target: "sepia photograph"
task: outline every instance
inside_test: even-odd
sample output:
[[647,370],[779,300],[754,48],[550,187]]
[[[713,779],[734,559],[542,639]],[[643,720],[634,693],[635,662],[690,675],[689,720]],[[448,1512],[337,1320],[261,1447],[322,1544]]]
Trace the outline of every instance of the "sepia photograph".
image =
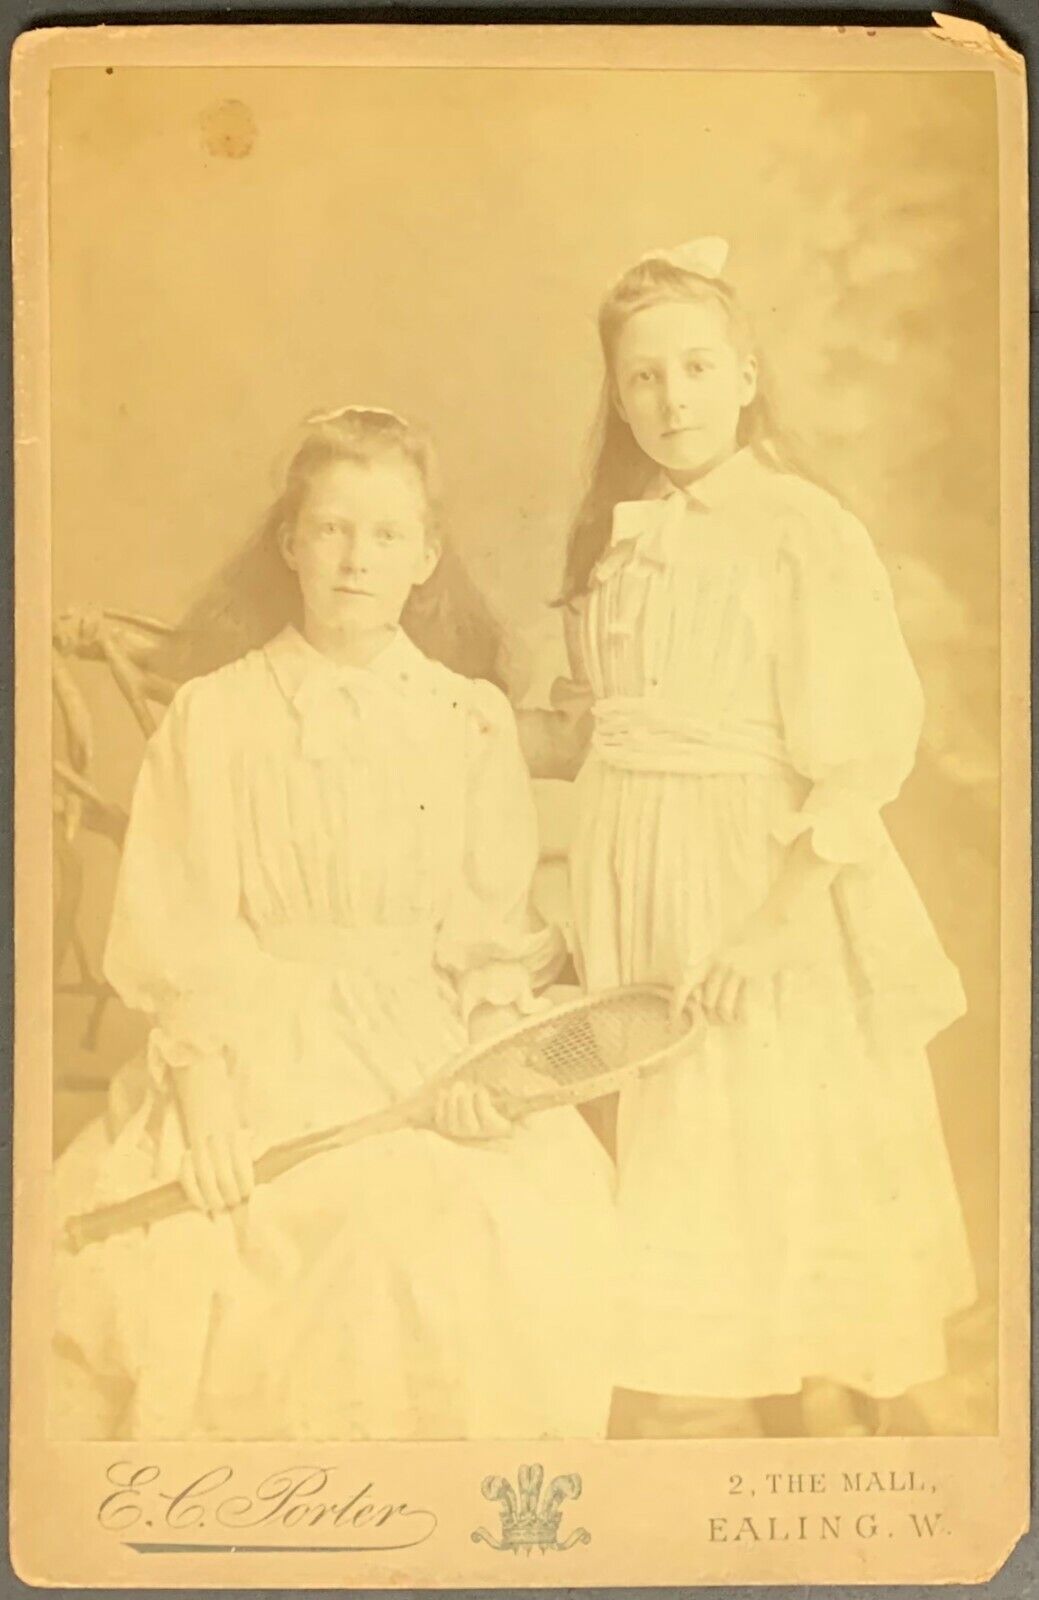
[[[92,1465],[82,1507],[122,1553],[288,1501],[324,1510],[322,1550],[343,1549],[345,1500],[304,1476],[341,1447],[357,1486],[415,1464],[427,1501],[387,1488],[382,1523],[426,1505],[449,1461],[466,1466],[464,1529],[436,1572],[382,1566],[365,1543],[363,1582],[608,1583],[602,1505],[594,1528],[588,1465],[672,1476],[728,1453],[699,1519],[707,1544],[826,1545],[822,1559],[861,1560],[876,1487],[941,1515],[926,1441],[970,1504],[970,1449],[1027,1505],[1027,493],[1007,451],[1026,439],[1021,59],[985,29],[966,51],[938,28],[890,45],[858,30],[797,30],[787,58],[750,47],[767,29],[692,30],[718,47],[627,57],[621,29],[121,29],[38,36],[21,277],[37,310],[21,349],[20,1084],[32,1077],[15,1166],[26,1177],[15,1318],[32,1319],[33,1456]],[[568,1551],[554,1572],[487,1567],[498,1549]],[[848,1503],[802,1505],[802,1469]],[[766,1491],[795,1450],[797,1488]]]

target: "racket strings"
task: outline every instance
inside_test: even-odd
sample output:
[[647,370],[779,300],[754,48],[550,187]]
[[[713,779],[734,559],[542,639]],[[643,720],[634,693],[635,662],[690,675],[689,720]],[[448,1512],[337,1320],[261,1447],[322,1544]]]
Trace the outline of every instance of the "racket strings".
[[504,1072],[532,1073],[561,1087],[579,1084],[636,1064],[666,1047],[670,1041],[667,1001],[651,993],[611,997],[563,1017],[549,1018],[526,1031],[522,1036],[492,1044],[472,1067],[473,1075],[492,1080]]

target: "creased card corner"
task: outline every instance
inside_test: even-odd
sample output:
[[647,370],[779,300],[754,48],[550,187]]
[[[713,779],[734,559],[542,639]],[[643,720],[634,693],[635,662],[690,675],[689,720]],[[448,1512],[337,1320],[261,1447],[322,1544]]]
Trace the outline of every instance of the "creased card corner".
[[976,21],[939,12],[932,12],[934,27],[930,31],[932,35],[958,47],[982,55],[989,55],[1023,76],[1025,69],[1024,57],[1014,49],[998,34]]

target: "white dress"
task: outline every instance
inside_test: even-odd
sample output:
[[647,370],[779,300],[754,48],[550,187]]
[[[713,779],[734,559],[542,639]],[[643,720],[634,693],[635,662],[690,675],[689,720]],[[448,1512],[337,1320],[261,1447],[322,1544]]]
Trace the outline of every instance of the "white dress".
[[945,1371],[944,1318],[975,1298],[973,1274],[924,1046],[964,1009],[961,987],[878,814],[911,770],[921,723],[921,690],[899,628],[887,576],[863,528],[825,493],[742,450],[685,493],[661,483],[644,500],[616,506],[612,544],[595,570],[580,616],[583,669],[574,680],[595,711],[593,750],[579,777],[579,819],[571,866],[580,966],[590,989],[643,980],[672,985],[689,961],[708,955],[764,901],[788,843],[808,831],[819,855],[843,868],[795,967],[750,987],[745,1021],[711,1026],[691,1057],[622,1096],[618,1131],[624,1303],[617,1385],[658,1394],[745,1397],[796,1391],[806,1376],[826,1377],[881,1397]]
[[[154,1018],[146,1063],[116,1080],[107,1118],[88,1129],[58,1163],[58,1214],[90,1208],[175,1176],[185,1147],[168,1072],[177,1063],[224,1055],[257,1148],[381,1108],[414,1090],[467,1042],[464,1015],[482,1001],[521,1002],[555,967],[559,937],[530,921],[526,893],[536,858],[534,810],[509,707],[497,690],[432,664],[400,634],[367,670],[336,668],[290,628],[264,649],[181,689],[148,747],[136,790],[104,966],[123,1001]],[[314,1160],[254,1192],[244,1219],[191,1213],[58,1259],[58,1349],[127,1404],[119,1431],[137,1438],[382,1438],[594,1436],[605,1432],[611,1383],[607,1281],[612,1209],[610,1165],[580,1115],[569,1109],[532,1118],[510,1137],[477,1147],[419,1130],[387,1135]],[[58,1390],[54,1428],[68,1427]]]

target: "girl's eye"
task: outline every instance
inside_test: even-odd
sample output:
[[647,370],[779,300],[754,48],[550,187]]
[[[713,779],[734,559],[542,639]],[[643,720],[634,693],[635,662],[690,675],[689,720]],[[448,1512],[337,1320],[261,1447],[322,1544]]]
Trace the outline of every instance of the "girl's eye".
[[396,529],[389,526],[383,525],[377,528],[377,536],[381,542],[386,543],[394,542],[398,536]]

